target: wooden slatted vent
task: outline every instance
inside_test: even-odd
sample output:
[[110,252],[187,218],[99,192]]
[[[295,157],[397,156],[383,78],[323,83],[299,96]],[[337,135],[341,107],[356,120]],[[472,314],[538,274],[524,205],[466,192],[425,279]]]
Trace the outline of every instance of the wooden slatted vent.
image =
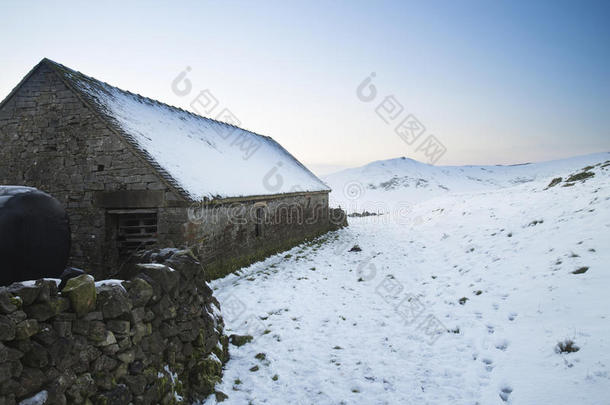
[[131,213],[129,214],[123,214],[118,216],[118,236],[117,240],[120,257],[124,257],[129,256],[138,251],[146,250],[148,248],[157,243],[157,213]]

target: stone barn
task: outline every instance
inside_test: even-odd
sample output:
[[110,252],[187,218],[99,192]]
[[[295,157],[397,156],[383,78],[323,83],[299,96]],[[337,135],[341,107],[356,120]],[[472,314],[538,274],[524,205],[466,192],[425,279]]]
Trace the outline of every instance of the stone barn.
[[114,276],[139,251],[156,247],[190,247],[206,267],[212,279],[334,228],[345,219],[338,211],[328,210],[328,187],[272,138],[204,117],[114,87],[44,58],[26,76],[0,105],[0,184],[33,186],[53,195],[65,205],[69,214],[72,236],[71,264],[103,277]]

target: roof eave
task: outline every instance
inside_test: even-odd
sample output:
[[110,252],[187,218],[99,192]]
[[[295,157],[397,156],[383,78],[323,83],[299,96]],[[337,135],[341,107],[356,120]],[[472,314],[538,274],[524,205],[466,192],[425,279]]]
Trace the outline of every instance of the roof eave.
[[236,202],[240,202],[255,201],[277,199],[293,197],[309,195],[327,194],[332,191],[329,189],[323,189],[325,190],[308,191],[304,191],[283,193],[262,195],[241,196],[231,197],[226,197],[216,198],[206,201],[211,204],[220,204]]

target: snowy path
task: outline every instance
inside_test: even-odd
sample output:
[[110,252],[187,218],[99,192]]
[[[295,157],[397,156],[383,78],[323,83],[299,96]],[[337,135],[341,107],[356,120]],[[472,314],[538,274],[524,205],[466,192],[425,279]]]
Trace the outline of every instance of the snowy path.
[[[419,204],[401,218],[386,216],[350,219],[350,227],[251,266],[212,284],[223,308],[228,333],[252,334],[256,339],[241,347],[231,346],[232,359],[226,366],[224,381],[216,388],[230,396],[224,403],[317,404],[511,404],[568,403],[601,404],[610,402],[610,300],[607,295],[610,278],[610,193],[608,168],[597,166],[594,177],[570,187],[557,186],[544,191],[549,179],[494,191],[445,196]],[[572,338],[581,351],[567,354],[555,353],[556,344]],[[356,244],[363,249],[359,252],[349,251]],[[585,274],[571,273],[586,266]]]

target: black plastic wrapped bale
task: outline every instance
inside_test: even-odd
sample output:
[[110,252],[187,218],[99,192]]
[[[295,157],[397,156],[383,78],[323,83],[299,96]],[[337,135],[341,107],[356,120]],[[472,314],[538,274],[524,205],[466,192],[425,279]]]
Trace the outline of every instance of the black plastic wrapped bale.
[[71,241],[69,222],[67,214],[60,202],[48,194],[33,188],[21,186],[0,186],[0,285],[8,285],[17,281],[31,280],[43,278],[59,278],[68,263]]

